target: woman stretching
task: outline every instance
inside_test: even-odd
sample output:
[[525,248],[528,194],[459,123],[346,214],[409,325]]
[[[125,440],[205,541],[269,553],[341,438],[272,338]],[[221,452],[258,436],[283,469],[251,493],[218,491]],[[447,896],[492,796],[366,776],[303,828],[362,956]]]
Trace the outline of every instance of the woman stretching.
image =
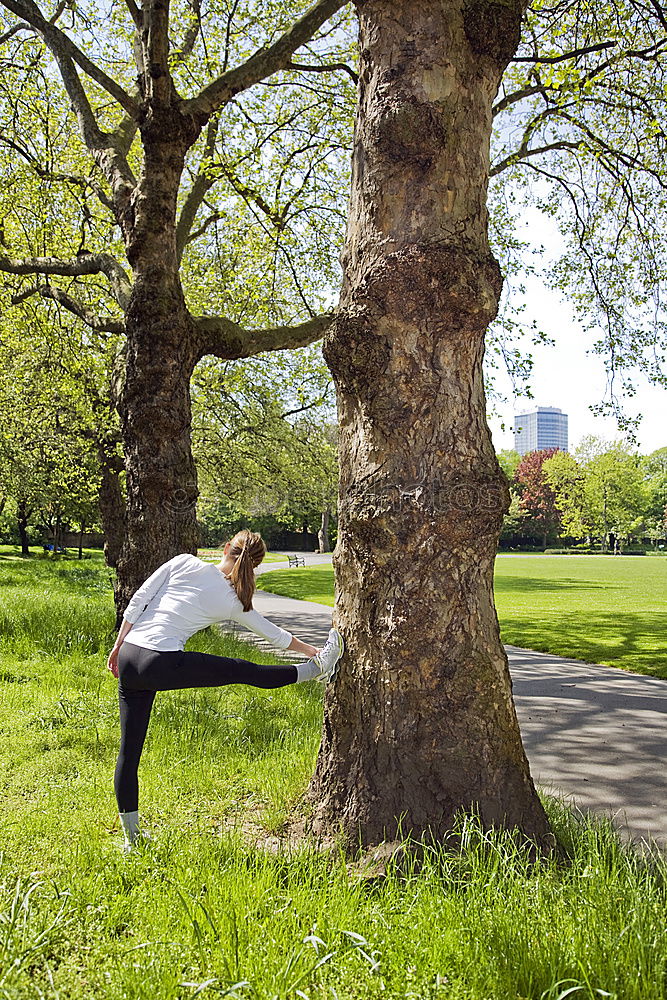
[[[219,686],[241,683],[263,688],[276,688],[307,680],[330,681],[343,650],[342,636],[333,628],[322,650],[301,641],[251,609],[255,587],[254,568],[260,564],[267,550],[261,535],[243,529],[225,547],[219,564],[207,563],[190,554],[180,554],[161,565],[134,594],[125,611],[123,622],[107,665],[119,682],[121,741],[115,773],[115,791],[125,839],[125,851],[129,851],[140,835],[138,811],[138,767],[156,691]],[[199,652],[184,651],[184,645],[194,633],[224,619],[239,622],[280,649],[299,652],[311,659],[297,665],[272,666]]]

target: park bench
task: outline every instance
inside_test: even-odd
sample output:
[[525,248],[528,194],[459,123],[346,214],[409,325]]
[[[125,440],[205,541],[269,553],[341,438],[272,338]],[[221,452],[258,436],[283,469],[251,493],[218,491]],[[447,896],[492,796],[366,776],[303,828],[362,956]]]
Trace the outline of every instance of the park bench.
[[305,566],[305,560],[303,557],[299,557],[296,553],[292,556],[288,556],[289,567]]

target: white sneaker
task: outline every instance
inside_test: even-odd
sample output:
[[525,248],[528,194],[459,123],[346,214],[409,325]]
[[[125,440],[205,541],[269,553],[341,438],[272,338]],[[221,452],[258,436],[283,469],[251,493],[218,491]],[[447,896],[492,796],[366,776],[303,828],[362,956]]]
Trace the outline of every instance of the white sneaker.
[[319,682],[325,684],[334,679],[337,669],[338,662],[344,651],[344,642],[341,634],[335,628],[331,628],[328,638],[324,646],[319,653],[313,659],[319,668],[320,672],[313,678]]
[[137,834],[133,840],[126,839],[122,847],[122,853],[126,855],[139,851],[148,846],[155,839],[147,832],[141,829]]

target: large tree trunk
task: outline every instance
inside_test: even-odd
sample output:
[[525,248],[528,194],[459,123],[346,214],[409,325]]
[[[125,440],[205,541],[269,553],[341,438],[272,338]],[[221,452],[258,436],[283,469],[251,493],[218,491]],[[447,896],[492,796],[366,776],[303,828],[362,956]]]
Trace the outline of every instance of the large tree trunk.
[[311,789],[315,830],[339,832],[369,845],[402,833],[444,838],[458,809],[477,809],[485,825],[517,826],[540,841],[549,827],[531,779],[514,710],[509,672],[493,601],[493,566],[503,515],[509,506],[507,484],[496,459],[487,423],[482,367],[485,329],[496,314],[502,279],[488,245],[486,204],[492,100],[519,39],[521,9],[517,3],[372,0],[359,3],[361,67],[349,228],[343,260],[345,275],[337,321],[325,340],[325,353],[338,389],[341,461],[339,535],[334,559],[338,594],[335,617],[348,646],[334,690],[326,698],[323,740]]
[[179,552],[197,552],[196,509],[197,489],[195,465],[190,444],[191,412],[189,382],[200,352],[180,282],[176,246],[176,201],[186,151],[198,134],[193,122],[166,106],[149,108],[141,129],[145,161],[127,253],[136,277],[126,318],[127,352],[125,375],[118,399],[127,474],[127,531],[118,562],[117,611],[120,616],[133,592],[156,567]]

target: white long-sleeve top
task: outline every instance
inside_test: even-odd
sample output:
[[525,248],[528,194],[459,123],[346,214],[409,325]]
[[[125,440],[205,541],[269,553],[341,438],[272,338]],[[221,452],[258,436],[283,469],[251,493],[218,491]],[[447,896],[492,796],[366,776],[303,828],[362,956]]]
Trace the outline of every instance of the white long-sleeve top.
[[188,640],[194,633],[215,623],[226,620],[236,621],[267,640],[278,649],[286,649],[292,641],[292,634],[269,621],[254,610],[245,612],[232,584],[214,564],[208,563],[190,554],[179,554],[161,565],[136,591],[127,606],[123,617],[133,625],[125,641],[149,649],[169,651],[182,650]]

